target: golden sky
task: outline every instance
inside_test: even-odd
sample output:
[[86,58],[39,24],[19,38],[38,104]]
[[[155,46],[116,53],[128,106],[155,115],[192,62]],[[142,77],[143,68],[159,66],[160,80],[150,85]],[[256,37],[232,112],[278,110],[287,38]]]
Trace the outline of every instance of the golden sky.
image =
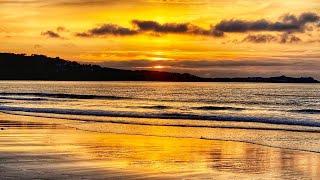
[[85,62],[98,63],[106,66],[129,69],[150,69],[155,68],[169,71],[190,72],[199,75],[217,77],[226,76],[277,75],[282,74],[300,76],[314,76],[319,77],[320,63],[320,0],[314,0],[184,0],[52,0],[0,0],[0,51],[17,53],[40,54]]

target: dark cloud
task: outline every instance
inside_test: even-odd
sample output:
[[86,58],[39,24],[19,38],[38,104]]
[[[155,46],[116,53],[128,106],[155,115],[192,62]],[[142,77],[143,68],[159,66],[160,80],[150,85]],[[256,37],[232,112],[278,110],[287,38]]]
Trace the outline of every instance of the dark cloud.
[[[113,24],[105,24],[89,30],[85,32],[76,33],[76,36],[83,37],[93,37],[111,35],[122,36],[135,35],[147,32],[150,32],[158,35],[165,34],[181,34],[198,35],[216,37],[223,37],[225,33],[229,32],[230,33],[235,32],[244,33],[254,31],[273,31],[286,33],[289,35],[283,35],[282,39],[283,43],[292,43],[301,41],[301,39],[291,34],[295,32],[304,32],[305,30],[312,31],[312,26],[320,24],[320,16],[315,13],[308,12],[300,14],[299,16],[288,14],[281,17],[279,21],[274,22],[263,19],[253,21],[232,19],[233,20],[224,20],[215,25],[211,25],[211,27],[207,29],[198,26],[190,23],[160,23],[155,21],[145,20],[132,20],[133,28],[128,28]],[[275,41],[275,37],[271,35],[249,35],[243,40],[248,42],[263,43]]]
[[162,33],[169,34],[167,33],[182,34],[187,34],[198,35],[209,36],[220,37],[224,35],[223,32],[212,29],[207,30],[195,25],[193,25],[189,23],[171,23],[161,24],[157,22],[153,21],[147,21],[133,20],[132,23],[134,27],[133,29],[123,27],[113,24],[105,24],[87,31],[86,32],[76,33],[76,36],[81,37],[94,37],[110,35],[123,36],[135,35],[143,33],[147,31],[153,32],[156,33]]
[[166,33],[184,33],[188,31],[188,24],[186,23],[178,24],[180,23],[167,23],[162,25],[157,22],[153,21],[147,21],[133,20],[132,23],[137,26],[139,30],[146,31],[150,31]]
[[306,13],[302,13],[300,16],[296,16],[288,14],[282,17],[280,21],[274,22],[268,21],[264,19],[254,21],[240,20],[235,19],[229,20],[224,20],[219,23],[215,25],[215,29],[219,31],[228,32],[236,32],[259,31],[274,31],[291,32],[304,31],[308,23],[319,23],[320,19],[320,16],[315,13],[307,12]]
[[319,22],[320,20],[320,16],[315,13],[308,12],[306,13],[301,14],[298,20],[299,25],[300,24],[303,24],[315,22]]
[[198,26],[188,23],[169,23],[161,24],[157,22],[153,21],[149,21],[133,20],[132,23],[139,31],[150,31],[160,33],[168,33],[187,34],[202,35],[207,36],[211,36],[220,37],[224,35],[223,32],[212,29],[207,30]]
[[283,43],[295,43],[303,41],[298,37],[290,33],[283,33],[281,36],[280,42]]
[[138,33],[137,31],[127,28],[123,27],[113,24],[104,24],[100,26],[89,30],[87,32],[77,33],[76,32],[76,36],[83,37],[88,37],[103,36],[110,35],[123,36],[134,35]]
[[49,31],[51,30],[40,33],[42,34],[40,35],[45,36],[49,38],[53,38],[62,39],[62,37],[57,33],[53,31]]
[[295,65],[296,62],[290,62],[271,60],[266,60],[262,61],[258,60],[211,60],[213,61],[207,60],[162,60],[161,62],[157,61],[143,60],[136,60],[132,61],[107,61],[100,64],[101,65],[109,67],[124,68],[129,68],[127,67],[136,68],[152,67],[161,63],[162,66],[179,68],[184,69],[201,69],[221,67],[257,67],[288,66]]
[[302,40],[297,36],[291,33],[288,33],[286,32],[280,35],[263,34],[259,34],[251,35],[251,34],[245,37],[242,41],[243,42],[260,43],[268,43],[272,42],[285,43],[295,43],[302,42]]
[[265,43],[274,42],[278,41],[278,37],[273,35],[267,34],[259,34],[255,35],[249,35],[244,38],[242,42],[246,42],[259,43]]

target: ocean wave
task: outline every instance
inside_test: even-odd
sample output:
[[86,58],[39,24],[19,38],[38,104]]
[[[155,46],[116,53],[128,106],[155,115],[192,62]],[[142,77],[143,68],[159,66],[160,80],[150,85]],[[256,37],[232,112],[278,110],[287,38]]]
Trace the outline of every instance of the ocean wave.
[[245,110],[244,108],[230,107],[213,106],[212,106],[203,106],[199,107],[194,107],[191,109],[202,110],[214,111],[225,110],[229,110],[238,111]]
[[18,97],[0,97],[0,100],[10,100],[25,101],[47,101],[50,99],[44,98],[30,98],[32,97],[28,98],[24,98],[20,97],[22,98]]
[[[213,111],[220,111],[224,110],[237,111],[241,111],[246,109],[244,108],[231,107],[215,106],[201,106],[199,107],[192,107],[190,108],[196,110]],[[138,106],[135,108],[151,109],[162,110],[169,109],[173,109],[174,107],[162,105],[156,105],[154,106]]]
[[45,97],[63,99],[103,99],[114,100],[127,99],[131,99],[128,97],[112,96],[94,95],[85,95],[75,94],[51,93],[10,93],[2,92],[1,94],[0,92],[0,96],[28,96]]
[[[320,133],[320,127],[299,126],[283,125],[279,126],[275,124],[254,123],[250,122],[233,122],[225,121],[227,122],[217,121],[202,121],[194,122],[186,120],[173,121],[167,119],[162,121],[158,121],[155,119],[149,119],[145,120],[132,118],[124,118],[114,119],[109,117],[105,118],[85,116],[77,116],[71,115],[65,116],[60,114],[56,114],[36,113],[37,114],[32,113],[17,111],[0,111],[0,112],[5,114],[23,116],[39,118],[57,119],[62,120],[71,121],[75,121],[75,123],[61,123],[67,126],[74,127],[74,125],[82,125],[86,126],[88,123],[92,123],[96,125],[100,123],[99,127],[105,126],[105,123],[130,125],[149,126],[177,127],[186,128],[208,128],[231,129],[256,130],[274,130],[278,131],[299,132]],[[97,130],[91,130],[95,132],[100,132],[101,129]],[[78,129],[85,130],[80,128]]]
[[[226,104],[255,105],[253,106],[260,105],[285,105],[283,106],[292,105],[301,105],[301,102],[293,101],[281,102],[271,101],[249,100],[230,100],[224,99],[226,100],[212,99],[175,99],[177,98],[169,99],[160,99],[140,97],[126,97],[122,96],[104,95],[77,94],[57,93],[41,93],[23,92],[19,93],[7,92],[0,92],[0,99],[18,100],[31,101],[41,101],[39,100],[45,101],[45,98],[65,99],[70,100],[74,99],[75,100],[79,99],[88,100],[92,99],[105,100],[138,100],[143,101],[166,102],[173,102],[194,103],[198,103],[199,101],[203,103]],[[199,107],[198,111],[199,110],[235,110],[239,111],[244,110],[239,108],[217,107],[205,106],[203,107]],[[170,107],[158,106],[142,106],[139,108],[152,109],[170,109]]]
[[[266,94],[259,93],[255,94],[252,94],[256,96],[272,97],[293,97],[293,98],[297,97],[297,94]],[[303,95],[299,94],[299,97],[310,98],[316,98],[319,96],[313,95],[309,95],[307,94]]]
[[157,106],[139,106],[139,108],[150,109],[159,109],[160,110],[173,108],[169,106],[159,105],[155,105]]
[[0,106],[0,111],[15,111],[35,113],[59,114],[62,115],[95,116],[116,117],[139,118],[169,119],[176,120],[192,120],[215,121],[243,122],[251,122],[271,124],[282,125],[292,125],[314,127],[320,127],[320,121],[315,120],[299,119],[276,118],[260,117],[228,115],[203,115],[187,113],[146,113],[136,112],[114,111],[92,110],[66,109],[44,108],[32,108],[20,107]]
[[320,114],[320,110],[318,109],[302,109],[298,110],[291,110],[290,112],[304,113],[307,114]]

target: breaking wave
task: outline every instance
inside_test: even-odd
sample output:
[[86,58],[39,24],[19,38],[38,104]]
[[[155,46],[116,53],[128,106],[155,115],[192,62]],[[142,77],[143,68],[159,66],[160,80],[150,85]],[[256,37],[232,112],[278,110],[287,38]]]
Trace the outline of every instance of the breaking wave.
[[94,95],[89,95],[71,94],[66,94],[60,93],[62,94],[56,93],[8,93],[2,92],[1,94],[0,92],[0,96],[28,96],[45,97],[63,99],[106,99],[110,100],[115,99],[113,100],[126,99],[130,99],[129,97],[113,96]]
[[271,124],[280,125],[290,125],[312,127],[320,127],[320,121],[307,119],[294,119],[278,118],[256,117],[252,116],[228,115],[206,115],[186,113],[153,113],[155,112],[149,113],[137,112],[115,111],[93,110],[67,109],[51,108],[34,108],[18,107],[0,106],[0,111],[19,112],[25,112],[37,114],[38,113],[52,114],[67,115],[88,116],[105,117],[115,117],[138,118],[149,118],[160,119],[183,120],[192,120],[215,121],[238,122],[251,122]]

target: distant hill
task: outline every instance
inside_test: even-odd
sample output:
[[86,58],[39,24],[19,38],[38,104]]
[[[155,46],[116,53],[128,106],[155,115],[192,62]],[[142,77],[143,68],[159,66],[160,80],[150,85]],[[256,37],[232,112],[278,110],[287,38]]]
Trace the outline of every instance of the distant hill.
[[28,56],[24,54],[0,53],[0,80],[36,80],[81,81],[162,81],[185,82],[259,82],[282,83],[317,83],[319,82],[311,77],[303,78],[295,78],[283,76],[267,78],[258,77],[240,78],[203,78],[186,73],[183,74],[179,73],[175,73],[154,71],[138,70],[135,71],[131,70],[125,70],[103,67],[96,65],[92,65],[80,64],[76,62],[63,60],[59,58],[52,58],[42,55],[34,55]]
[[238,78],[214,78],[213,80],[216,82],[254,82],[273,83],[318,83],[320,82],[311,77],[302,77],[298,78],[283,76],[278,76],[276,77],[270,77],[266,78],[262,77],[256,77]]
[[82,81],[199,81],[203,80],[202,78],[188,74],[170,73],[166,72],[148,71],[143,70],[139,71],[123,70],[111,68],[107,68],[96,65],[86,65],[75,62],[63,60],[59,58],[52,58],[42,55],[35,55],[27,56],[23,54],[0,53],[0,79],[3,80],[59,80]]

